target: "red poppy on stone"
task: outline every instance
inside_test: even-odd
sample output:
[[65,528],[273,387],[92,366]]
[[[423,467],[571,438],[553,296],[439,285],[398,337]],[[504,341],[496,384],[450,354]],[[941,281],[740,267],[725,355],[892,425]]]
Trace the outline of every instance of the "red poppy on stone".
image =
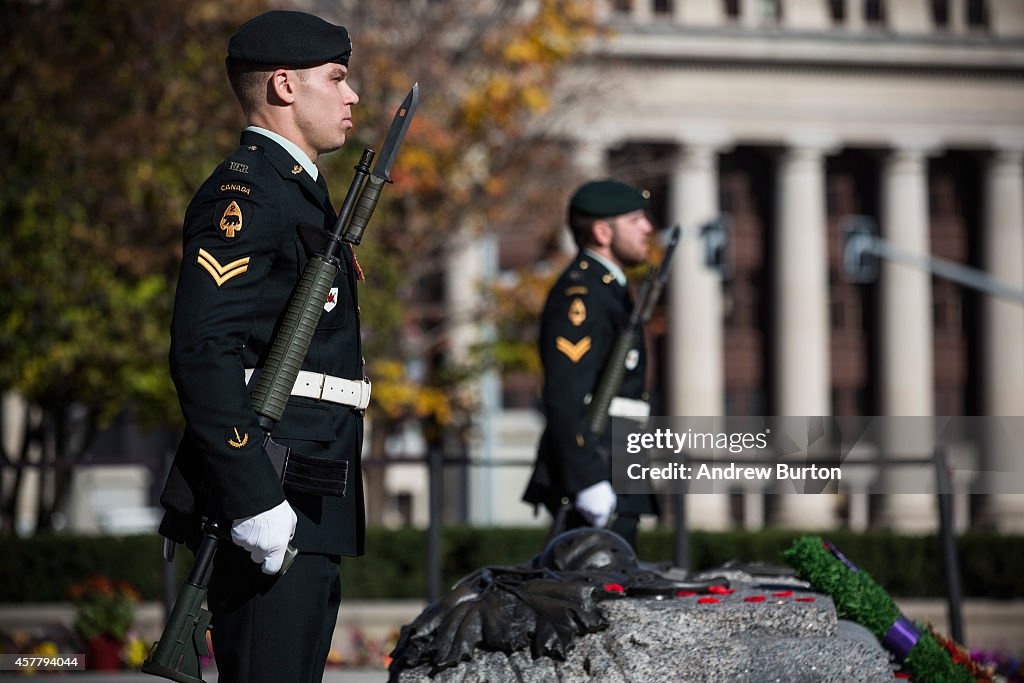
[[715,604],[721,602],[717,598],[711,597],[702,597],[698,599],[698,603],[703,604]]
[[708,588],[708,592],[716,594],[724,595],[728,595],[736,591],[736,589],[727,588],[723,586],[713,585]]
[[688,597],[696,595],[696,592],[692,591],[678,591],[674,594],[678,597]]
[[771,595],[774,597],[789,597],[793,595],[793,591],[791,590],[776,592]]
[[624,593],[624,588],[621,584],[610,583],[609,584],[605,584],[604,589],[609,592]]
[[744,601],[749,602],[764,602],[766,599],[766,597],[762,595],[752,595],[744,597]]
[[812,597],[804,596],[806,597],[799,597],[795,598],[795,601],[800,602],[814,602],[816,598]]

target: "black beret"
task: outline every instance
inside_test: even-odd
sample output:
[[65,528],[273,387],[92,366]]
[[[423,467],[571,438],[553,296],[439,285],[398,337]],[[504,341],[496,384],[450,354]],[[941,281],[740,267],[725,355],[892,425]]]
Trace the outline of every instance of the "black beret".
[[570,210],[584,213],[596,217],[606,217],[617,216],[648,207],[650,192],[615,180],[597,180],[588,182],[575,191],[570,200]]
[[300,67],[315,66],[326,63],[338,63],[347,66],[352,50],[351,39],[345,27],[334,25],[314,15],[296,11],[274,10],[259,15],[244,23],[231,38],[228,45],[228,57],[259,64],[290,67]]

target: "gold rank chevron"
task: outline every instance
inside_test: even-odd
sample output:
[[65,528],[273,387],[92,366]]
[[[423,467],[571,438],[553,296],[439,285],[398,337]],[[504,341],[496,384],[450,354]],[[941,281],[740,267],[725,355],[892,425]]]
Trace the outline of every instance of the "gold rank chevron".
[[591,337],[587,336],[583,338],[578,342],[574,343],[563,337],[560,336],[556,338],[556,348],[568,357],[573,363],[577,363],[591,348]]
[[222,266],[215,257],[204,249],[200,248],[197,257],[197,264],[207,271],[213,279],[217,286],[219,287],[227,281],[247,271],[251,257],[240,258]]

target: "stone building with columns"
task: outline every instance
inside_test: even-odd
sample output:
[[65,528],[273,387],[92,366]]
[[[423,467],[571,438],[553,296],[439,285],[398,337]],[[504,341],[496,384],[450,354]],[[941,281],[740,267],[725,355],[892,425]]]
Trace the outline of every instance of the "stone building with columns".
[[[587,94],[554,114],[559,135],[570,141],[581,170],[591,176],[611,175],[642,184],[659,199],[653,211],[664,226],[678,221],[690,230],[723,213],[729,218],[728,278],[703,265],[701,240],[685,239],[676,255],[663,328],[653,332],[655,413],[663,415],[896,416],[961,415],[1024,416],[1024,306],[967,288],[918,268],[882,260],[877,281],[860,285],[843,276],[843,229],[852,216],[866,217],[888,243],[914,255],[941,257],[979,270],[1019,291],[1024,287],[1024,3],[1018,0],[614,0],[599,3],[610,33],[566,80],[565,87]],[[880,495],[773,495],[771,490],[736,490],[733,494],[688,496],[686,513],[691,526],[712,529],[771,526],[930,529],[936,525],[933,496],[889,493],[881,481]],[[956,526],[1024,530],[1024,494],[975,495],[998,470],[1019,470],[1024,445],[1011,452],[973,452],[979,480],[957,483]],[[492,468],[469,479],[489,492],[470,505],[471,519],[513,523],[526,518],[517,497],[525,471]],[[529,457],[541,422],[532,407],[512,399],[496,412],[488,439],[506,456]]]

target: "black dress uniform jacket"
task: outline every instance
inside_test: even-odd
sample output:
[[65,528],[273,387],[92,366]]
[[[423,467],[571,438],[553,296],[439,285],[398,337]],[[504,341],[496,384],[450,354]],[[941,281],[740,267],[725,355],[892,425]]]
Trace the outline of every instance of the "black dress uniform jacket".
[[[542,313],[539,345],[544,374],[542,401],[546,424],[539,446],[535,468],[523,498],[527,503],[544,504],[554,515],[564,496],[571,502],[579,491],[604,480],[612,481],[608,457],[611,436],[609,428],[600,442],[589,432],[587,396],[593,394],[621,329],[626,326],[633,306],[629,292],[601,262],[582,251],[560,276],[549,293]],[[644,391],[646,360],[643,332],[636,335],[635,343],[626,360],[626,374],[618,396],[635,399],[646,398]],[[641,513],[656,512],[651,497],[619,494],[617,510]]]
[[[263,434],[252,406],[243,370],[262,367],[277,325],[310,256],[320,250],[336,219],[324,184],[318,184],[283,147],[257,132],[243,132],[239,148],[221,164],[203,184],[188,207],[184,221],[183,258],[177,288],[171,332],[170,368],[187,425],[161,500],[168,511],[160,532],[184,541],[182,519],[188,519],[192,530],[199,514],[226,521],[253,515],[278,505],[286,498],[279,478],[263,450]],[[347,489],[344,497],[286,493],[298,519],[293,544],[302,551],[335,555],[362,555],[365,525],[360,457],[363,427],[361,414],[346,406],[293,396],[273,432],[274,440],[304,455],[349,463]],[[363,379],[354,259],[351,249],[345,244],[338,274],[302,369],[349,379]]]

